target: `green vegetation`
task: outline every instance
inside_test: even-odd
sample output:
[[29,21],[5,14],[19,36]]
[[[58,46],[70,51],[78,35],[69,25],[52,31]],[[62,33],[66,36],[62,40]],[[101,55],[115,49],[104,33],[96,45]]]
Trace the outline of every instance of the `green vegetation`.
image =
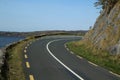
[[[120,37],[120,22],[119,18],[120,10],[120,0],[116,0],[118,1],[115,0],[117,3],[114,2],[110,4],[114,4],[113,3],[115,4],[113,9],[111,9],[110,13],[108,15],[104,14],[104,10],[105,11],[104,9],[102,15],[101,13],[97,20],[93,29],[89,30],[87,34],[86,34],[84,38],[84,43],[83,41],[84,45],[86,42],[86,46],[93,49],[96,49],[96,51],[103,50],[109,51],[109,52],[113,54],[117,54],[120,53],[118,50],[119,46],[118,48]],[[100,1],[104,1],[105,3],[105,0],[98,0]],[[114,0],[108,0],[110,1],[109,3]],[[102,2],[101,5],[103,4]],[[88,44],[90,45],[87,45]]]
[[107,13],[111,12],[110,11],[118,1],[120,1],[120,0],[98,0],[99,1],[95,2],[95,7],[101,6],[102,8],[102,9],[106,10]]
[[101,8],[102,6],[102,12],[98,18],[92,30],[91,28],[85,35],[83,40],[76,42],[71,42],[67,44],[68,48],[72,51],[78,55],[79,55],[92,62],[109,70],[120,75],[120,55],[118,50],[119,48],[120,34],[120,22],[119,17],[120,11],[120,0],[97,0],[97,2],[95,4],[96,7],[100,6]]
[[9,80],[17,80],[22,79],[20,80],[25,80],[25,78],[22,66],[22,53],[21,55],[22,47],[23,47],[25,42],[20,43],[22,44],[17,44],[16,46],[11,49],[8,50],[9,54],[9,56],[10,56],[8,61],[9,67],[9,75],[8,73]]
[[96,64],[105,68],[114,72],[118,74],[120,74],[120,55],[111,55],[107,52],[102,50],[97,50],[94,48],[87,47],[87,46],[79,42],[69,42],[71,43],[67,43],[67,47],[76,54],[83,57],[88,60]]
[[[6,60],[5,67],[2,68],[4,68],[3,71],[4,69],[3,73],[2,71],[4,78],[3,80],[25,80],[25,76],[23,68],[23,62],[22,64],[23,58],[23,50],[26,44],[32,41],[33,41],[38,38],[43,37],[48,35],[44,34],[39,36],[34,36],[28,37],[24,40],[14,44],[10,45],[6,50]],[[47,36],[56,35],[64,35],[62,34],[50,34]]]
[[11,47],[10,46],[7,50],[7,54],[8,58],[7,59],[8,66],[9,72],[8,70],[7,76],[8,80],[25,80],[25,76],[23,68],[22,64],[23,66],[22,62],[23,58],[23,54],[22,53],[24,52],[22,52],[25,45],[26,44],[31,41],[35,39],[33,38],[27,38],[27,39],[20,42]]

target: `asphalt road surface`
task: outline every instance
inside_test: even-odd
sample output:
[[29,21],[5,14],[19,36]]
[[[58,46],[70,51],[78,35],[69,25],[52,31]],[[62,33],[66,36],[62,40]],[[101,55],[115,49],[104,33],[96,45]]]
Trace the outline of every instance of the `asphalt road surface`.
[[26,80],[120,80],[120,76],[113,73],[112,72],[100,67],[97,65],[88,61],[85,59],[81,57],[76,55],[72,52],[67,49],[65,45],[66,42],[80,40],[81,38],[82,37],[70,36],[53,36],[49,37],[44,37],[37,40],[33,42],[31,42],[25,46],[24,53],[24,57],[23,64],[26,76]]

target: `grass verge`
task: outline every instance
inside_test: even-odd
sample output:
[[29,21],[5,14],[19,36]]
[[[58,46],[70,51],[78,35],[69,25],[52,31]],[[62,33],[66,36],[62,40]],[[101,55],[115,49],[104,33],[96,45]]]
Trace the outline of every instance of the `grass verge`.
[[88,60],[94,63],[107,69],[111,71],[120,75],[120,55],[111,55],[105,51],[98,51],[95,53],[94,51],[83,44],[79,45],[78,44],[77,42],[69,42],[68,44],[67,42],[67,47],[76,54],[83,57]]
[[29,40],[25,40],[18,43],[13,47],[7,49],[8,58],[7,62],[8,60],[7,64],[8,62],[8,68],[9,70],[7,74],[8,78],[8,80],[25,80],[25,76],[22,64],[23,58],[23,54],[22,53],[24,52],[22,52],[25,45],[26,44],[31,41],[33,40],[31,39]]

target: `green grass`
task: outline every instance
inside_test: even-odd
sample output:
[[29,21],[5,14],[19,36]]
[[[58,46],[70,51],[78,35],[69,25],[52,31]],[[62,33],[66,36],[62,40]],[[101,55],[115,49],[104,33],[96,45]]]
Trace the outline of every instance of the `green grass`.
[[9,56],[8,62],[9,68],[9,73],[8,74],[9,80],[17,80],[22,79],[20,80],[25,80],[25,77],[22,64],[22,52],[23,46],[24,46],[26,42],[20,42],[22,43],[18,44],[14,47],[8,50]]
[[94,49],[87,48],[85,45],[81,44],[82,45],[75,44],[78,42],[69,42],[68,44],[67,42],[67,47],[76,54],[83,57],[88,60],[94,63],[107,69],[120,75],[120,55],[111,55],[105,51],[100,51],[99,49],[96,53],[92,50]]
[[30,39],[22,41],[21,42],[12,47],[7,49],[7,52],[9,56],[8,59],[8,63],[9,67],[8,65],[9,70],[7,74],[8,78],[8,80],[26,80],[25,77],[24,71],[23,68],[22,64],[23,66],[22,60],[23,62],[23,52],[22,52],[25,45],[26,44],[31,41],[32,41],[32,39],[28,40]]

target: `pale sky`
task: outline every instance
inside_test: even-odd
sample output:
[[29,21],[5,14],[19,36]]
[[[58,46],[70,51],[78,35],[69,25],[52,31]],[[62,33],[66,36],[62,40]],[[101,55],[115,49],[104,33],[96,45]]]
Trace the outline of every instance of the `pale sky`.
[[16,31],[21,32],[35,31],[52,30],[88,30],[90,26],[93,26],[96,20],[96,19],[99,15],[99,10],[94,7],[94,4],[96,0],[0,0],[0,31]]

